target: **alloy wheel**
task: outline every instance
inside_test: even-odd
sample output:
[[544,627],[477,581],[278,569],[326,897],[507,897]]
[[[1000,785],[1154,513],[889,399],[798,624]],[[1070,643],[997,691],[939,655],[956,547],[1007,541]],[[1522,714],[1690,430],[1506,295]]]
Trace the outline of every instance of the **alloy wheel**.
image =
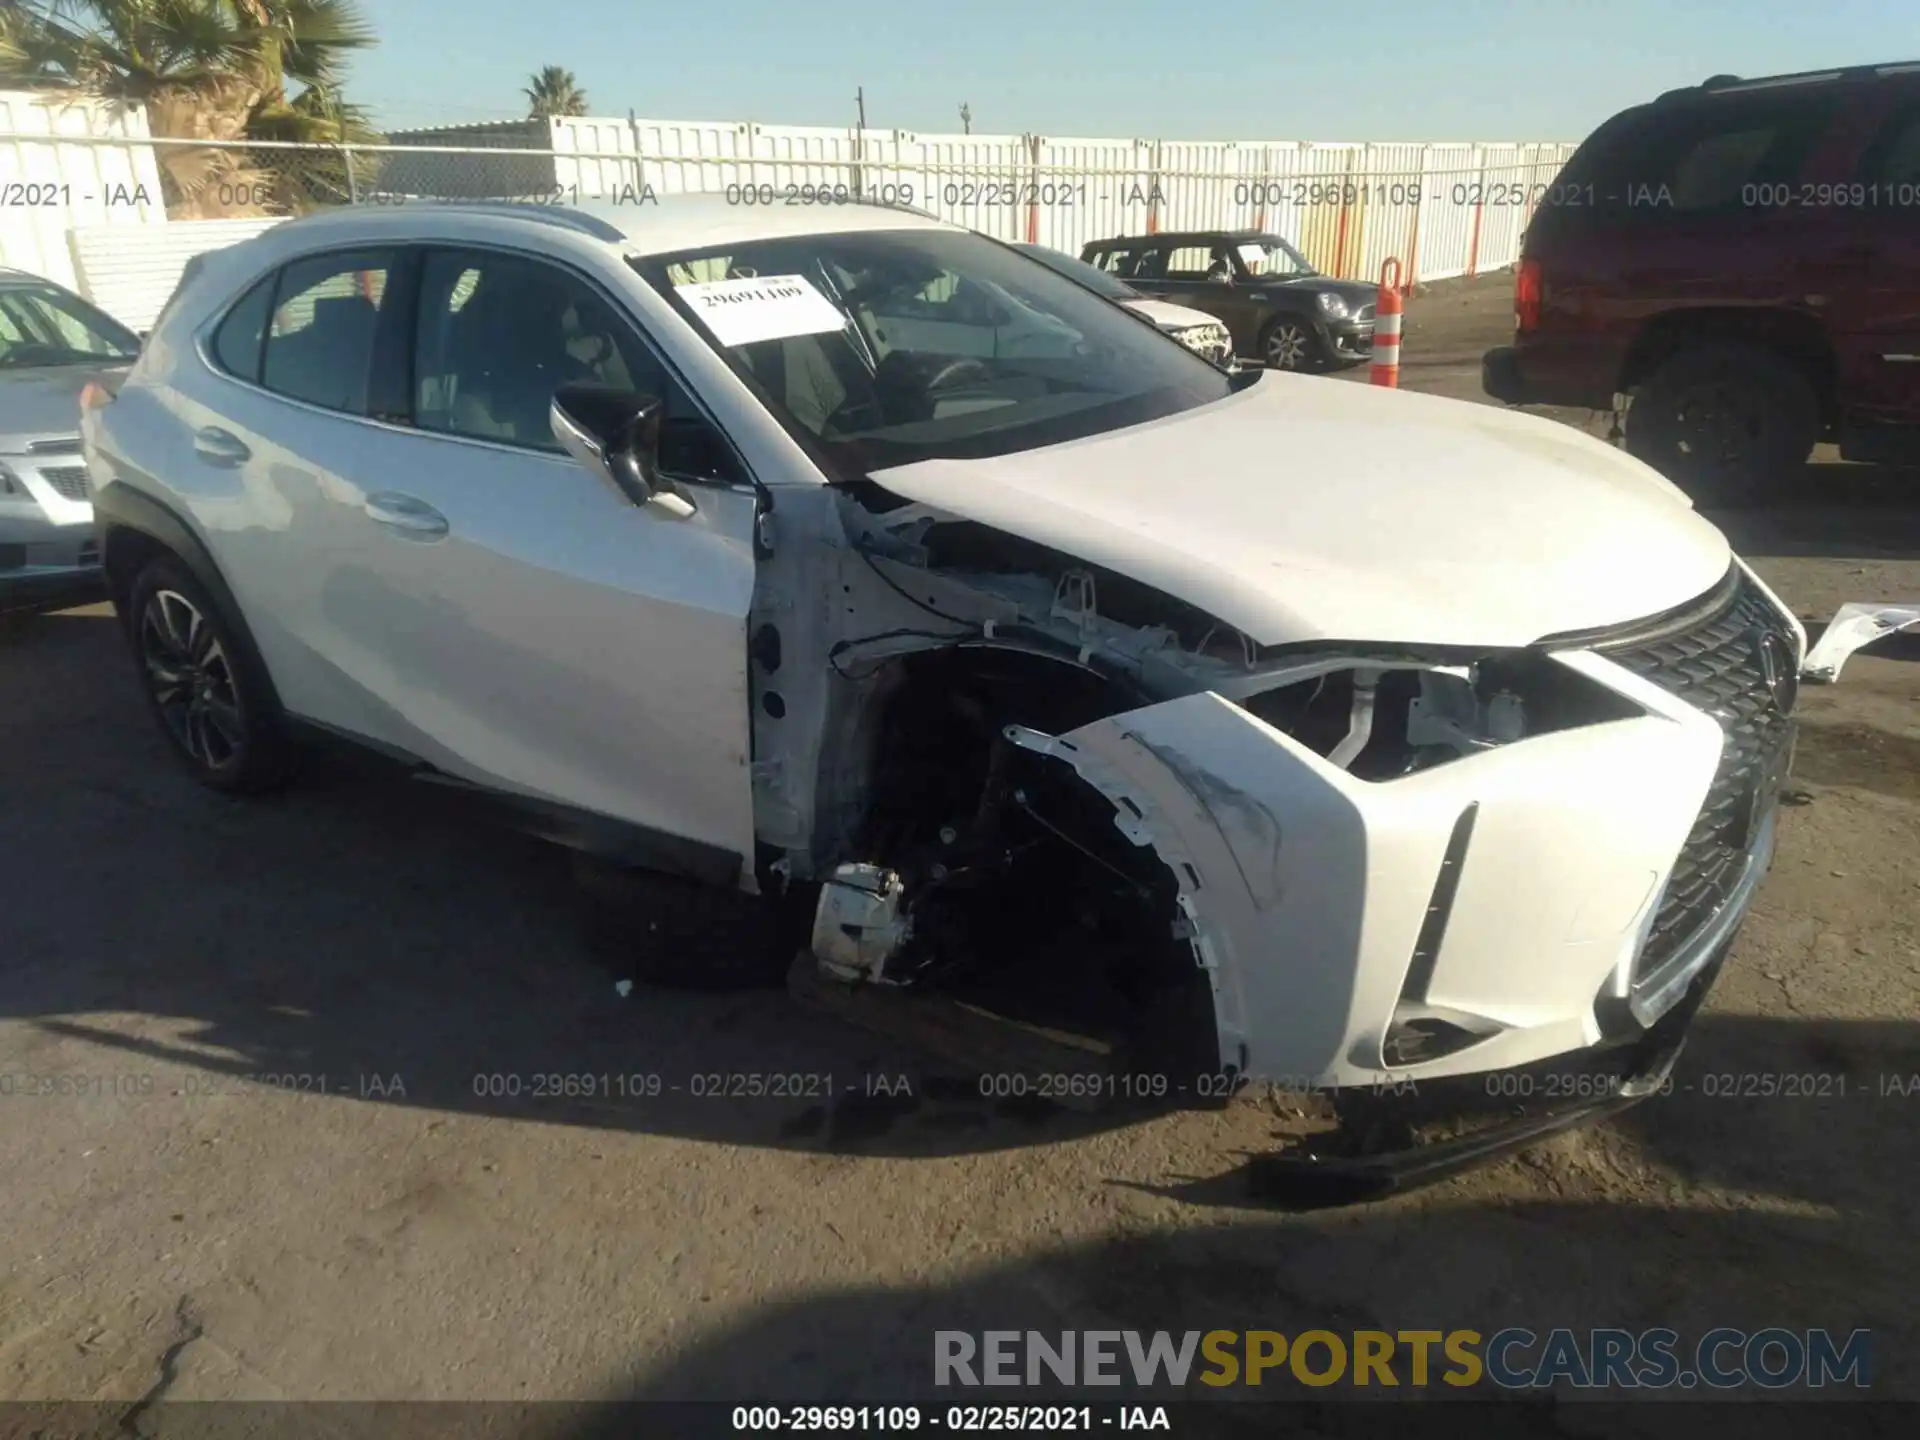
[[1286,370],[1298,370],[1304,367],[1310,348],[1310,339],[1303,325],[1291,322],[1284,322],[1273,327],[1266,338],[1265,357],[1270,367]]
[[1680,450],[1696,463],[1732,470],[1746,465],[1762,441],[1767,420],[1754,406],[1752,397],[1729,385],[1709,384],[1698,387],[1681,398],[1675,418]]
[[192,760],[212,770],[231,764],[246,743],[246,724],[230,660],[212,625],[191,601],[176,591],[159,588],[150,595],[140,617],[139,652],[149,687],[163,720],[174,739]]

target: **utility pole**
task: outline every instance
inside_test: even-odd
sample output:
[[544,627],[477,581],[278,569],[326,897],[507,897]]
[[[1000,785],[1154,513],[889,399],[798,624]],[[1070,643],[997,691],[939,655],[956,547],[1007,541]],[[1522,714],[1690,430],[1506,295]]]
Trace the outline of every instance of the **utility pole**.
[[864,136],[867,125],[864,102],[864,86],[859,86],[856,91],[856,99],[858,122],[854,147],[854,167],[852,191],[856,199],[863,195],[863,180]]
[[963,133],[971,135],[971,115],[969,103],[962,102],[958,112],[963,124]]

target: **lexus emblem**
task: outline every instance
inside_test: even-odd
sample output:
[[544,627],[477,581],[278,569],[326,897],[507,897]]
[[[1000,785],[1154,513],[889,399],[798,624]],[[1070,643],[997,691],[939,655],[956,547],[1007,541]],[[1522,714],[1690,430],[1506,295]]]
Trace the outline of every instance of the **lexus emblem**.
[[1790,714],[1797,700],[1799,677],[1794,648],[1780,632],[1771,629],[1755,628],[1753,639],[1763,678],[1776,709],[1783,715]]

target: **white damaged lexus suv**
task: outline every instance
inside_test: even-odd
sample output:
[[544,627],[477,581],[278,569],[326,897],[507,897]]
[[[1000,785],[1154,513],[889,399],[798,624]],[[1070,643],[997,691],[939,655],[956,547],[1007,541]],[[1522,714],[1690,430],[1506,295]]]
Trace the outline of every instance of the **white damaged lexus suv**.
[[[1326,1092],[1337,1120],[1322,1140],[1275,1158],[1276,1176],[1356,1197],[1429,1176],[1655,1093],[1767,867],[1807,638],[1798,622],[1672,485],[1630,457],[1554,423],[1465,403],[1290,374],[1228,373],[1018,250],[916,212],[862,203],[768,212],[691,197],[584,208],[429,203],[309,216],[193,262],[125,382],[88,391],[83,429],[104,566],[152,710],[182,761],[208,786],[248,793],[280,784],[303,736],[348,741],[590,855],[594,874],[636,875],[654,920],[634,927],[632,965],[647,979],[708,986],[793,975],[904,1006],[957,1002],[1097,1057],[1113,1093],[1204,1101],[1256,1079]],[[1429,1111],[1551,1091],[1569,1101],[1430,1132]],[[1071,343],[1001,347],[1007,295]]]

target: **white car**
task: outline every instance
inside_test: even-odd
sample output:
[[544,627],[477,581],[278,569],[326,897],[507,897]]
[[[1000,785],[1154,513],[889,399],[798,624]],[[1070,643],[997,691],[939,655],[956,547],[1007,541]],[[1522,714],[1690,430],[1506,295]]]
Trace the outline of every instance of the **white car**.
[[[1300,1171],[1368,1187],[1432,1173],[1655,1089],[1768,864],[1805,637],[1800,624],[1669,482],[1572,428],[1470,404],[1286,374],[1228,374],[1042,264],[923,214],[863,204],[762,213],[712,198],[588,209],[447,204],[324,212],[194,261],[124,384],[89,390],[83,425],[106,570],[155,711],[183,762],[206,784],[236,792],[277,785],[299,734],[342,736],[589,852],[658,872],[662,904],[634,941],[639,974],[701,985],[778,976],[811,926],[812,963],[837,982],[961,997],[1083,1037],[1154,1095],[1205,1097],[1253,1078],[1330,1089],[1356,1115],[1382,1095],[1545,1096],[1544,1073],[1579,1103],[1460,1142],[1297,1154]],[[1070,358],[997,357],[931,328],[917,351],[881,338],[900,308],[964,329],[982,318],[939,308],[976,286],[1001,291],[1081,340]]]
[[1235,367],[1234,345],[1228,327],[1214,316],[1141,293],[1112,274],[1077,258],[1038,244],[1024,243],[1012,247],[1114,302],[1121,304],[1223,368]]

